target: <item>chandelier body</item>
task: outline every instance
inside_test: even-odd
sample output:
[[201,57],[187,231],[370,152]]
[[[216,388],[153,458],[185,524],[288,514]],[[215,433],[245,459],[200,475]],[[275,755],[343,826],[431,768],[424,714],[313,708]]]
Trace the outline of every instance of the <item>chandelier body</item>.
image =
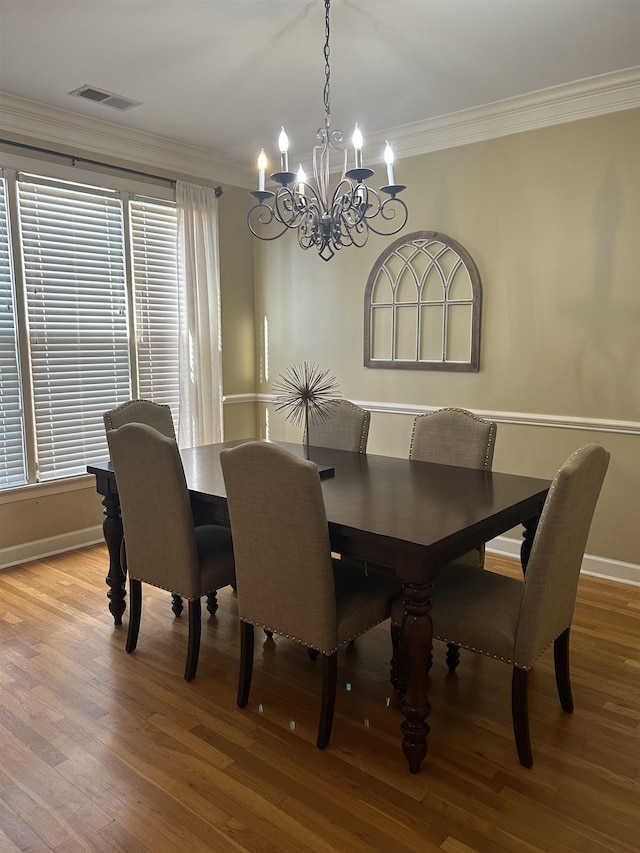
[[[308,182],[301,167],[297,174],[288,170],[287,139],[283,129],[280,137],[281,171],[272,174],[270,179],[280,186],[274,191],[264,190],[265,157],[262,151],[259,160],[259,190],[249,193],[256,201],[249,211],[247,218],[248,227],[255,236],[263,240],[276,240],[289,230],[297,231],[299,245],[304,249],[315,247],[324,261],[330,260],[338,250],[346,246],[364,247],[371,232],[386,236],[397,234],[409,219],[407,205],[396,196],[406,187],[393,182],[393,155],[388,144],[385,152],[388,184],[376,191],[365,182],[374,174],[373,170],[362,167],[362,139],[357,127],[354,134],[355,168],[347,170],[347,152],[341,131],[332,130],[330,124],[330,107],[329,22],[330,0],[325,0],[325,75],[324,98],[325,113],[324,126],[317,131],[318,144],[313,148],[313,182]],[[341,177],[332,193],[330,187],[332,152],[342,159]]]

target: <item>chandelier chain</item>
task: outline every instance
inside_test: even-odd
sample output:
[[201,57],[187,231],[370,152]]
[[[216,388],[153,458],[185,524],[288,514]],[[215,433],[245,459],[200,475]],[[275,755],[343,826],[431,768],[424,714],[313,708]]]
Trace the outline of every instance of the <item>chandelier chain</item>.
[[329,61],[330,53],[330,23],[329,19],[330,5],[330,0],[325,0],[325,42],[324,47],[325,69],[324,101],[325,115],[325,124],[328,128],[330,124],[330,65]]

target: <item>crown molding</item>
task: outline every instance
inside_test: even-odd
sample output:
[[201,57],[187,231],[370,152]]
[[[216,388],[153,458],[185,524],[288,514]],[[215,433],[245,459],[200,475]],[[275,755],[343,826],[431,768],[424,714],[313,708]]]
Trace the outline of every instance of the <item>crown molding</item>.
[[438,150],[459,146],[629,109],[640,107],[640,65],[630,68],[536,91],[512,98],[398,127],[387,131],[370,135],[371,148],[380,148],[385,139],[392,135],[395,152],[405,157],[416,156]]
[[[397,155],[411,157],[435,151],[640,107],[640,65],[622,70],[583,79],[477,107],[389,129],[370,135],[371,149],[382,148],[382,141],[391,136]],[[144,165],[170,177],[188,175],[250,188],[255,176],[251,167],[221,156],[212,151],[72,112],[0,92],[0,123],[4,133],[45,140],[52,146],[90,151],[95,155]]]
[[240,168],[237,163],[212,151],[108,122],[0,92],[0,125],[4,136],[22,136],[46,141],[51,148],[91,151],[92,157],[98,156],[111,160],[115,159],[142,165],[173,178],[185,175],[241,186],[249,185],[251,171]]

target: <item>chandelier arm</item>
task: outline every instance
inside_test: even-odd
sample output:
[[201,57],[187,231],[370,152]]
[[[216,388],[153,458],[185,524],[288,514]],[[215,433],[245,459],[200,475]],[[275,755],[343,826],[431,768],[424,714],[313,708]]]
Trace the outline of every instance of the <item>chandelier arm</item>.
[[273,211],[276,219],[290,229],[297,228],[301,218],[302,212],[300,205],[300,194],[289,189],[289,187],[280,187],[275,195],[273,203]]
[[344,226],[341,231],[342,243],[345,246],[351,246],[362,247],[367,243],[369,235],[371,229],[365,219],[361,219],[352,224],[342,216],[340,224]]
[[[399,232],[406,224],[408,220],[408,208],[406,204],[403,200],[396,197],[392,197],[384,201],[380,206],[376,213],[370,216],[366,216],[368,227],[375,233],[382,236],[390,236]],[[399,221],[390,229],[381,230],[372,225],[370,220],[375,216],[381,218],[376,218],[376,223],[383,221],[390,223],[394,222],[398,216]]]
[[255,229],[259,226],[263,229],[268,228],[275,222],[279,222],[272,208],[264,202],[259,202],[251,207],[247,215],[247,224],[249,229],[253,235],[260,239],[269,241],[277,239],[283,235],[288,230],[286,226],[271,236],[260,233]]

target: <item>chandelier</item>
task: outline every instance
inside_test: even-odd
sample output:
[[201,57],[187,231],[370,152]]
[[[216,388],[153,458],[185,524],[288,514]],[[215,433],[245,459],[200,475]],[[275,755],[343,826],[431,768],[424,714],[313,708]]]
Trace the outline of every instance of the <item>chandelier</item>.
[[[406,186],[394,183],[394,153],[387,141],[384,154],[387,171],[387,184],[376,191],[365,182],[375,173],[364,166],[362,157],[363,137],[356,123],[353,135],[354,168],[347,170],[347,153],[341,132],[330,128],[330,0],[325,0],[325,44],[324,126],[318,130],[317,137],[320,141],[313,149],[313,181],[308,181],[301,164],[297,173],[289,171],[288,156],[288,139],[283,127],[279,136],[280,171],[272,174],[271,179],[278,187],[275,191],[265,190],[266,155],[262,149],[258,158],[258,190],[249,193],[256,201],[249,211],[247,218],[248,227],[255,236],[263,240],[276,240],[289,230],[297,231],[298,242],[303,249],[316,248],[322,260],[329,261],[340,248],[347,246],[364,247],[371,232],[385,236],[397,234],[408,220],[408,206],[397,196]],[[330,160],[332,152],[342,159],[342,174],[332,194],[330,190]]]

